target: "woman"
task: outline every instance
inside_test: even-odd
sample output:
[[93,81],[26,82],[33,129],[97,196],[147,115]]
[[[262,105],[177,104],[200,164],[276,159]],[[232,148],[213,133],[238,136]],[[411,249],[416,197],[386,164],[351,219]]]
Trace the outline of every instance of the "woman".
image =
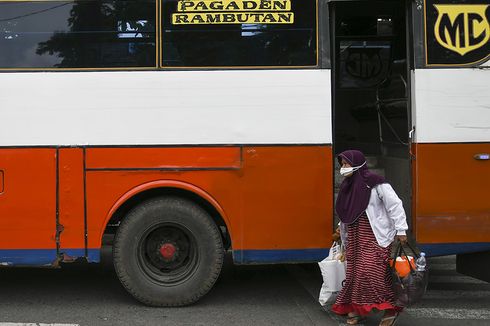
[[395,305],[394,293],[392,289],[392,282],[391,273],[388,267],[392,244],[396,237],[403,245],[407,241],[406,232],[408,228],[402,203],[390,185],[386,182],[384,178],[369,171],[363,153],[355,150],[343,151],[337,158],[341,166],[340,172],[345,178],[340,187],[340,191],[336,203],[336,211],[341,221],[340,226],[340,234],[346,250],[347,267],[345,284],[332,308],[334,312],[340,315],[347,315],[347,324],[354,325],[362,321],[373,309],[385,311],[380,326],[390,326],[394,324],[402,308]]

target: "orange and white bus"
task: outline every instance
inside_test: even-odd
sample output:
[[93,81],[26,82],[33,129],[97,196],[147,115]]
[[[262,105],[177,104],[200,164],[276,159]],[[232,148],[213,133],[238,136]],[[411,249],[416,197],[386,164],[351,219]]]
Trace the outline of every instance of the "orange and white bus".
[[0,264],[6,266],[52,266],[76,260],[99,263],[101,246],[112,243],[114,266],[123,285],[137,299],[155,307],[192,304],[211,289],[220,272],[225,250],[231,250],[235,264],[314,262],[327,256],[335,221],[333,205],[338,177],[335,155],[348,148],[358,148],[369,156],[372,167],[384,173],[404,202],[413,238],[428,255],[458,254],[468,273],[483,261],[477,252],[490,255],[490,141],[489,0],[446,0],[338,1],[316,0],[0,0]]

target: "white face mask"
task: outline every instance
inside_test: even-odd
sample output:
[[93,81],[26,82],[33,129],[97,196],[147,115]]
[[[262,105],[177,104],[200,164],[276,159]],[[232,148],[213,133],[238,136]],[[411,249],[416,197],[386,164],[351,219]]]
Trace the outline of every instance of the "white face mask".
[[340,168],[340,174],[343,176],[347,176],[358,170],[367,163],[365,162],[359,166],[355,167],[351,167],[343,168],[345,167]]

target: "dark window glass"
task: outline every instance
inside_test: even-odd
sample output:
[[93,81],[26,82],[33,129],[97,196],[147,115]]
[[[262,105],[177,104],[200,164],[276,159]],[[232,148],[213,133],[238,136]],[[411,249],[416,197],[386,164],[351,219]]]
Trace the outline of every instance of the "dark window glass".
[[317,26],[316,0],[266,0],[234,1],[208,0],[204,1],[190,0],[162,0],[162,65],[173,67],[254,66],[312,66],[317,64]]
[[155,0],[111,1],[90,1],[0,2],[0,68],[100,68],[123,67],[156,67],[155,21],[156,13]]

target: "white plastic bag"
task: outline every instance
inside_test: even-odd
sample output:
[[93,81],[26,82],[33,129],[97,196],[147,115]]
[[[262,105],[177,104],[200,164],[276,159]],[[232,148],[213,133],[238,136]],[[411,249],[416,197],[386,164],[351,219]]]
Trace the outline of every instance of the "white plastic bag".
[[340,258],[342,254],[340,245],[334,241],[328,257],[318,263],[322,274],[323,280],[323,284],[320,291],[319,297],[319,301],[321,305],[326,305],[326,304],[334,302],[338,293],[342,288],[342,284],[344,281],[346,276],[345,267],[345,262],[341,261]]

